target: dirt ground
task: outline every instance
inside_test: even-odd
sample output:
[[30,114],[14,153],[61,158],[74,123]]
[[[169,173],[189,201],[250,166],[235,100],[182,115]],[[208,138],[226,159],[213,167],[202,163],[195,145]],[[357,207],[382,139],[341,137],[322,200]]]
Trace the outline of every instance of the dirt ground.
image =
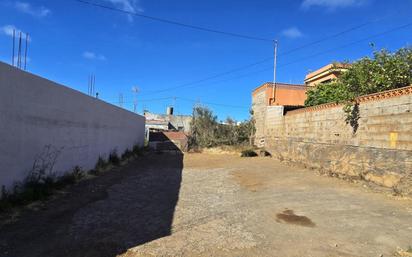
[[285,165],[270,158],[242,158],[228,154],[149,154],[124,167],[116,169],[96,178],[83,181],[35,210],[25,210],[16,221],[0,227],[0,256],[22,257],[27,256],[84,256],[88,257],[107,256],[254,256],[353,256],[366,257],[393,256],[399,247],[405,249],[412,245],[412,201],[390,197],[372,192],[358,184],[353,184],[334,178],[317,176],[315,172]]

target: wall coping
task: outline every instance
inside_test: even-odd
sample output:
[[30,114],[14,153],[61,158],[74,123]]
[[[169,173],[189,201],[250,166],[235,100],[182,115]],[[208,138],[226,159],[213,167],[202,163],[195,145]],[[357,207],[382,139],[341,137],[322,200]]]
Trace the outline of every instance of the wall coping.
[[[380,92],[362,96],[356,98],[356,102],[361,103],[363,103],[373,101],[378,101],[390,98],[398,97],[400,96],[412,94],[412,85],[406,87]],[[327,109],[330,109],[343,106],[343,104],[341,103],[325,103],[327,104],[323,104],[295,110],[287,112],[286,115],[292,115],[302,113],[319,111]]]

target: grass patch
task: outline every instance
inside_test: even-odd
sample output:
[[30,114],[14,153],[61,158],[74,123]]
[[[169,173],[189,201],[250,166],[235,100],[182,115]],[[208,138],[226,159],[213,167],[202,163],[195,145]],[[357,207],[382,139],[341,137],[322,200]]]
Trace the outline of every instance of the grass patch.
[[255,151],[251,149],[246,149],[248,150],[243,150],[241,153],[241,157],[257,157],[258,155]]

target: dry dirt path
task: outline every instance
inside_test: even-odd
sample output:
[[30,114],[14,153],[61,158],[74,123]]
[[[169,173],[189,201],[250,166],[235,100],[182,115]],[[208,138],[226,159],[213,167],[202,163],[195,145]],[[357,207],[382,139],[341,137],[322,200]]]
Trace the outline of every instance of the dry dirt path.
[[408,200],[397,200],[381,194],[370,192],[360,186],[332,178],[316,176],[313,172],[294,167],[290,167],[268,158],[241,158],[231,155],[189,154],[184,156],[163,154],[145,156],[128,166],[107,173],[95,179],[85,181],[68,190],[67,194],[49,202],[40,211],[26,211],[18,222],[0,227],[0,256],[138,256],[343,256],[392,256],[398,247],[406,248],[412,244],[412,202]]

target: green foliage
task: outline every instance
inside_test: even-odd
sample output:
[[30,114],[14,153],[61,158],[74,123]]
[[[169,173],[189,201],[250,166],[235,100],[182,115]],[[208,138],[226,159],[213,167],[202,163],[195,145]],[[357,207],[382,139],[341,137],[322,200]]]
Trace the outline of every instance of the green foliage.
[[193,110],[193,118],[191,124],[191,134],[189,137],[189,147],[193,149],[200,147],[211,147],[223,145],[239,145],[248,143],[254,131],[254,122],[251,120],[238,124],[232,119],[228,117],[225,122],[221,123],[218,122],[216,117],[211,110],[205,107],[195,107]]
[[255,152],[255,151],[251,149],[248,149],[241,152],[241,157],[255,157],[259,155]]
[[134,155],[134,156],[139,157],[137,156],[142,156],[143,154],[143,150],[140,146],[136,144],[135,146],[134,144],[132,151]]
[[337,80],[327,84],[322,84],[313,89],[308,92],[308,98],[305,103],[306,107],[325,103],[336,102],[343,103],[352,101],[359,96],[407,86],[412,84],[412,48],[403,48],[394,53],[384,50],[374,53],[374,58],[365,57],[353,63],[348,70]]
[[123,160],[127,160],[131,159],[134,155],[132,151],[128,149],[127,148],[123,154],[122,153],[121,159]]
[[81,180],[84,176],[84,172],[80,167],[76,166],[73,171],[65,174],[63,176],[57,177],[52,173],[48,174],[44,173],[40,176],[35,172],[31,171],[24,181],[19,183],[16,183],[11,191],[6,190],[6,189],[3,185],[2,189],[2,196],[0,200],[0,212],[8,209],[14,206],[24,205],[35,201],[44,200],[48,198],[56,190],[61,189],[69,185],[74,184]]
[[98,161],[96,163],[94,171],[98,172],[103,170],[107,168],[109,164],[103,157],[99,156]]
[[305,106],[312,106],[327,103],[342,103],[355,97],[348,91],[346,86],[340,81],[335,81],[330,83],[320,84],[315,87],[307,92],[307,99],[305,102]]
[[116,166],[120,165],[120,159],[117,153],[117,150],[113,150],[109,155],[108,161],[112,164]]
[[348,70],[341,75],[338,80],[325,84],[321,84],[307,92],[308,97],[305,103],[306,106],[312,106],[321,104],[334,102],[339,103],[345,103],[344,111],[347,113],[346,122],[352,126],[355,134],[358,126],[359,112],[359,107],[356,103],[355,99],[360,96],[403,87],[412,84],[412,48],[403,48],[394,53],[384,50],[375,53],[372,59],[368,57],[363,58],[353,63]]

